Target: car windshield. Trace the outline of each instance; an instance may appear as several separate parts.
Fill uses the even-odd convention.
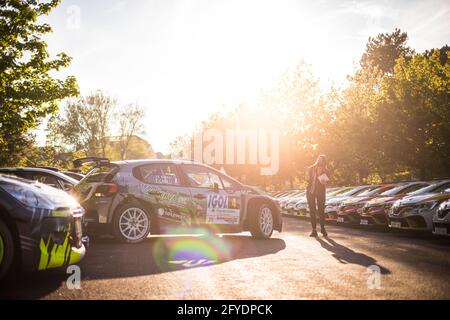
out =
[[[422,188],[413,192],[408,193],[408,195],[412,195],[412,196],[425,194],[429,193],[438,192],[442,191],[450,187],[450,181],[447,181],[443,183],[442,182],[433,184],[429,186]]]
[[[327,196],[333,196],[342,195],[348,192],[351,188],[347,187],[342,187],[344,188],[333,189],[327,192]]]
[[[398,186],[391,189],[389,189],[381,193],[380,192],[380,196],[392,196],[402,192],[405,188],[405,187],[403,184],[402,186]]]
[[[292,197],[302,193],[301,191],[294,191],[296,192],[291,192],[286,194],[286,195],[283,196],[285,197]]]
[[[382,187],[380,186],[372,186],[374,187],[369,187],[369,189],[368,189],[363,192],[358,194],[357,196],[363,197],[367,196],[371,196],[377,193]]]
[[[82,179],[80,183],[90,183],[105,182],[113,177],[116,172],[119,166],[110,164],[106,165],[95,167],[90,171],[84,179]]]

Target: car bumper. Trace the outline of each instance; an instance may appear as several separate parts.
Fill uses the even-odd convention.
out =
[[[83,234],[82,216],[76,218],[48,217],[44,217],[30,230],[25,224],[21,224],[19,231],[21,252],[21,266],[23,271],[39,271],[76,264],[84,258],[89,241],[88,237]]]
[[[412,215],[405,215],[401,217],[397,217],[390,215],[389,218],[389,227],[395,229],[407,229],[411,230],[430,231],[432,230],[432,226],[431,219],[427,220],[426,215],[418,214]],[[429,215],[433,215],[430,211]]]
[[[337,216],[337,220],[336,220],[338,223],[347,224],[359,225],[360,223],[361,218],[360,213],[357,212],[357,211],[353,211],[351,212],[341,213],[339,212]]]
[[[445,236],[450,236],[450,222],[445,223],[437,222],[433,222],[433,227],[432,232],[434,235]]]
[[[389,222],[388,216],[384,210],[380,209],[375,211],[376,210],[371,211],[368,213],[364,213],[361,215],[360,224],[363,225],[371,225],[384,226],[388,226]]]

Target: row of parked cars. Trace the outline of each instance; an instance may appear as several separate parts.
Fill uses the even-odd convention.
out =
[[[450,236],[450,179],[427,181],[415,181],[376,185],[365,185],[349,187],[339,187],[327,188],[325,210],[326,221],[341,224],[371,226],[380,226],[392,228],[429,231],[437,235]],[[271,195],[280,205],[282,214],[292,216],[309,217],[309,212],[305,190],[290,190],[281,192],[276,192]]]
[[[140,160],[111,162],[107,159],[97,158],[86,158],[73,161],[75,168],[87,164],[92,168],[87,175],[45,167],[35,168],[0,168],[0,280],[15,270],[43,270],[75,264],[84,257],[91,236],[107,233],[124,243],[137,243],[143,241],[149,234],[206,232],[219,233],[235,233],[249,230],[254,238],[269,239],[274,231],[282,231],[282,216],[276,201],[252,187],[243,184],[222,172],[208,166],[190,161],[172,160]]]

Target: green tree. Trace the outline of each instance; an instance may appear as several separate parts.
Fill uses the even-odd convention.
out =
[[[87,156],[98,156],[105,157],[108,138],[111,134],[111,122],[116,106],[116,99],[101,92],[102,91],[98,91],[93,94],[68,101],[65,109],[59,115],[51,117],[48,127],[51,133],[48,140],[59,146],[65,146],[72,151],[84,151]]]
[[[362,57],[360,63],[362,68],[365,69],[378,68],[384,73],[392,73],[397,59],[401,57],[410,58],[414,51],[409,47],[406,44],[408,37],[406,32],[402,32],[400,29],[396,29],[391,33],[379,33],[375,38],[369,37],[366,47],[365,52]]]
[[[127,152],[128,152],[133,138],[138,134],[142,134],[145,132],[143,122],[142,122],[145,116],[145,110],[141,107],[138,104],[126,106],[120,110],[119,115],[119,136],[120,158],[122,160],[127,159]]]
[[[380,139],[386,156],[411,168],[416,171],[418,176],[422,179],[450,174],[450,118],[450,67],[448,60],[450,54],[447,50],[447,59],[442,59],[442,50],[436,49],[422,54],[416,54],[409,60],[400,57],[395,67],[393,75],[384,77],[381,88],[382,100],[377,111],[377,121],[379,125],[383,125],[383,135]]]
[[[55,0],[46,2],[34,0],[23,1],[11,0],[2,0],[0,4],[0,165],[15,165],[32,141],[27,133],[38,125],[43,118],[56,112],[58,108],[58,103],[61,99],[78,94],[77,81],[72,75],[63,80],[53,78],[54,72],[69,65],[71,58],[64,53],[60,53],[52,60],[47,50],[47,45],[43,39],[45,35],[51,32],[51,27],[47,24],[39,24],[37,21],[40,16],[46,15],[60,2]]]

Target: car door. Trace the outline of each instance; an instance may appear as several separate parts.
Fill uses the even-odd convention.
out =
[[[195,212],[195,220],[196,224],[228,225],[239,225],[241,217],[241,193],[232,191],[232,183],[228,185],[228,190],[226,187],[228,182],[219,173],[214,170],[202,165],[190,164],[183,164],[181,167],[183,172],[186,177],[192,197],[192,201]]]
[[[189,189],[183,183],[175,164],[169,163],[153,163],[140,166],[133,170],[133,175],[145,185],[143,189],[147,201],[151,202],[151,204],[155,209],[159,221],[161,225],[172,225],[176,224],[187,225],[191,225],[193,213],[191,206],[191,195]]]

